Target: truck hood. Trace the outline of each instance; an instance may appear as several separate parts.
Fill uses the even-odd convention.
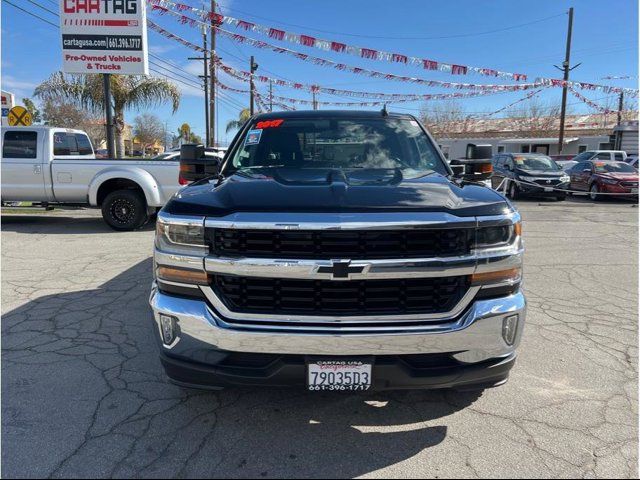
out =
[[[224,179],[198,182],[179,191],[164,208],[165,212],[178,215],[222,216],[240,211],[263,212],[356,212],[383,211],[444,211],[460,216],[497,215],[512,210],[511,205],[500,194],[486,187],[474,184],[458,185],[440,174],[432,173],[416,178],[405,179],[398,171],[391,170],[383,172],[364,170],[346,174],[337,170],[263,169],[259,171],[239,172]]]

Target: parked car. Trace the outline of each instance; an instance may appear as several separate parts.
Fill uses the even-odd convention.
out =
[[[626,162],[612,161],[589,160],[577,163],[569,172],[570,178],[570,190],[585,191],[589,192],[589,197],[594,201],[599,200],[604,197],[603,193],[612,194],[606,196],[616,196],[617,193],[622,198],[633,199],[638,193],[638,170]]]
[[[161,360],[170,379],[181,385],[199,388],[242,386],[292,385],[313,391],[415,388],[484,388],[504,383],[514,362],[525,319],[525,301],[520,286],[523,249],[519,213],[500,193],[465,180],[480,173],[490,174],[488,161],[468,168],[449,167],[432,138],[415,117],[384,112],[333,111],[298,111],[262,114],[251,118],[235,137],[219,174],[202,178],[173,197],[158,215],[154,255],[154,283],[150,297]],[[185,154],[180,168],[195,172]]]
[[[546,155],[530,153],[525,154],[509,153],[501,153],[493,156],[494,173],[492,177],[492,187],[497,190],[501,185],[505,188],[505,181],[507,194],[512,199],[517,199],[523,196],[551,196],[560,201],[565,200],[568,185],[569,177],[556,162]]]
[[[639,158],[638,155],[631,155],[627,157],[627,162],[635,168],[638,169],[638,162]]]
[[[586,151],[579,154],[572,159],[573,161],[580,162],[591,160],[612,161],[626,161],[627,155],[625,151],[615,150],[589,150],[591,151]]]
[[[0,141],[2,149],[1,176],[1,202],[24,201],[47,207],[62,205],[83,205],[101,208],[103,217],[107,224],[117,230],[129,230],[139,228],[180,188],[178,160],[154,162],[142,159],[106,159],[96,162],[93,148],[87,135],[84,131],[41,126],[26,127],[5,127],[1,129]]]

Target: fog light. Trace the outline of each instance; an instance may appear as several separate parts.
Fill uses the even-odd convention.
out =
[[[502,333],[503,338],[506,344],[510,346],[514,344],[516,337],[518,325],[519,316],[516,314],[504,318],[503,322]]]
[[[175,317],[159,314],[163,343],[167,345],[171,345],[176,338],[177,334],[177,320]]]

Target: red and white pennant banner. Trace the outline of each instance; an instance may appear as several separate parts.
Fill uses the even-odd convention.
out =
[[[601,106],[592,101],[573,89],[570,85],[568,88],[571,93],[577,98],[594,109],[602,113],[608,114],[613,111],[609,109]]]
[[[147,0],[156,11],[161,10],[174,11],[175,13],[190,12],[196,15],[202,20],[213,22],[217,25],[229,25],[247,31],[254,31],[280,41],[286,41],[309,47],[317,48],[322,50],[348,54],[368,59],[418,66],[423,69],[440,71],[452,74],[465,75],[469,73],[495,77],[507,78],[519,81],[527,81],[526,74],[505,72],[494,69],[464,65],[454,64],[373,49],[349,45],[341,42],[322,39],[309,35],[293,33],[229,16],[200,9],[181,3],[164,0]]]
[[[220,28],[216,28],[218,33],[237,42],[247,44],[260,49],[269,49],[277,53],[286,54],[300,60],[312,63],[316,65],[331,67],[338,70],[380,79],[410,83],[433,87],[481,90],[499,92],[522,91],[546,86],[553,87],[562,87],[566,84],[571,87],[608,93],[623,93],[633,97],[638,97],[638,90],[581,82],[570,81],[566,82],[561,79],[537,78],[535,82],[509,85],[505,84],[481,84],[449,82],[430,80],[414,77],[403,76],[356,67],[309,55],[273,45],[238,34],[232,33]],[[203,51],[202,48],[164,29],[148,19],[148,26],[157,32],[195,50]],[[180,22],[194,27],[203,22],[195,19],[190,19],[170,11],[167,12],[180,16]]]
[[[502,112],[516,105],[517,104],[532,98],[537,95],[543,90],[541,89],[538,90],[530,92],[522,98],[519,99],[497,110],[482,116],[484,116],[489,117]]]
[[[393,94],[362,92],[330,88],[293,82],[261,75],[253,75],[254,80],[263,83],[272,83],[277,86],[288,87],[298,90],[344,96],[379,99],[385,101],[373,102],[323,102],[328,105],[375,106],[387,104],[396,103],[434,100],[468,98],[495,94],[505,92],[487,90],[487,91],[462,92],[435,94]],[[244,82],[249,82],[251,76],[251,72],[234,69],[216,58],[215,63],[221,70],[232,77]],[[291,100],[294,104],[296,100],[282,97],[286,100]],[[300,103],[312,103],[305,101],[301,100]]]
[[[412,83],[432,87],[459,89],[490,90],[495,92],[520,91],[540,87],[541,83],[526,83],[509,85],[503,84],[480,84],[448,82],[397,75],[348,65],[294,51],[227,31],[217,27],[216,32],[239,43],[247,44],[260,49],[269,49],[277,53],[286,54],[300,60],[322,66],[332,67],[338,70],[380,79]],[[200,51],[203,49],[163,29],[150,20],[147,20],[149,27],[161,34]],[[194,19],[188,19],[187,22],[180,22],[188,24],[193,20],[195,26],[202,22]]]

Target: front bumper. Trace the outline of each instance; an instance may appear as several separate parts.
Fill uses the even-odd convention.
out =
[[[535,184],[535,185],[530,182],[523,182],[519,184],[520,193],[525,195],[546,196],[566,196],[566,190],[569,190],[569,183],[560,183],[555,185]],[[553,190],[548,191],[544,188],[551,189]]]
[[[294,323],[288,331],[271,331],[231,328],[202,300],[174,296],[159,292],[154,286],[150,299],[156,325],[156,337],[160,339],[159,314],[168,315],[177,318],[178,334],[176,340],[167,346],[160,341],[162,362],[169,377],[176,383],[203,388],[211,388],[235,385],[305,385],[305,360],[306,356],[340,357],[366,356],[374,358],[373,388],[438,388],[461,387],[479,384],[490,386],[504,382],[515,360],[515,350],[521,339],[526,313],[526,301],[521,291],[506,297],[475,301],[450,328],[433,331],[412,331],[357,333],[316,333],[297,331]],[[503,338],[503,324],[505,317],[518,314],[517,331],[513,345],[508,345]],[[421,362],[418,366],[407,360],[416,356],[429,361],[428,369]],[[258,361],[247,365],[246,356]],[[230,360],[234,356],[241,359],[238,364]]]

